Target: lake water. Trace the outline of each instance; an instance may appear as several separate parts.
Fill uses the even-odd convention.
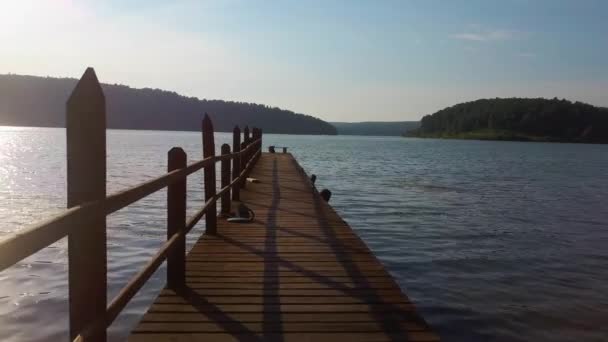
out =
[[[317,186],[334,192],[330,203],[350,223],[391,272],[428,321],[446,341],[608,341],[608,145],[590,145],[412,139],[393,137],[339,137],[265,135],[265,145],[288,146],[306,171],[318,175]],[[0,237],[62,210],[66,201],[65,130],[55,129],[0,127]],[[44,341],[67,340],[67,243],[65,239],[0,273],[0,341]],[[108,217],[110,299],[154,253],[165,238],[165,192],[160,192]],[[196,132],[108,131],[108,190],[109,194],[166,172],[166,153],[172,146],[182,146],[193,161],[201,155],[201,137]],[[123,340],[164,283],[164,269],[160,269],[114,324],[109,332],[112,340]],[[189,179],[189,213],[202,203],[201,175]],[[218,134],[216,145],[232,140],[229,134]],[[200,226],[190,234],[190,244],[204,228]]]

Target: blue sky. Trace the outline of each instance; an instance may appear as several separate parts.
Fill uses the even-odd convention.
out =
[[[102,82],[167,89],[192,96],[263,103],[281,107],[335,121],[413,120],[455,103],[485,97],[527,96],[561,97],[608,107],[608,1],[594,0],[492,0],[312,1],[257,1],[253,0],[153,1],[0,0],[0,73],[8,73],[78,77],[87,65],[94,66]]]

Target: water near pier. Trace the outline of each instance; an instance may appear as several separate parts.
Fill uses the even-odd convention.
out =
[[[608,145],[588,145],[412,139],[396,138],[264,135],[265,144],[287,145],[307,171],[318,175],[317,186],[333,190],[332,205],[348,221],[383,262],[445,341],[605,340],[608,333],[606,322],[608,315],[608,269]],[[0,237],[59,211],[65,206],[65,131],[60,129],[16,128],[0,127]],[[67,339],[67,243],[65,239],[0,274],[0,341],[39,341]],[[148,260],[165,238],[165,192],[160,192],[108,217],[110,297]],[[108,131],[108,188],[109,194],[166,172],[166,153],[172,146],[182,146],[193,160],[201,156],[201,141],[198,133],[138,131]],[[159,271],[109,331],[112,339],[122,340],[131,329],[164,282],[164,271]],[[189,213],[202,204],[202,176],[189,178]],[[218,134],[219,143],[231,141],[231,134]],[[202,230],[201,226],[189,235],[191,243]]]

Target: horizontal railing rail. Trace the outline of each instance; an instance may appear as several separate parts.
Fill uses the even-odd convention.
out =
[[[92,213],[100,210],[109,215],[134,203],[198,171],[209,164],[228,159],[233,160],[236,156],[240,156],[253,149],[254,145],[249,145],[247,149],[240,152],[227,155],[208,158],[190,164],[187,168],[170,172],[159,177],[109,196],[102,200],[86,203],[66,210],[49,219],[7,235],[0,242],[0,272],[5,269],[45,248],[68,235],[71,228],[87,223]],[[230,187],[221,189],[219,194],[223,191],[228,191],[239,180],[243,179],[245,172],[242,172],[237,180],[230,183]],[[195,220],[194,225],[200,220]],[[254,143],[261,141],[257,139]]]
[[[233,153],[227,143],[221,146],[222,155],[215,155],[214,132],[211,120],[206,113],[202,123],[203,147],[203,159],[186,166],[186,154],[180,147],[169,150],[168,172],[161,176],[106,197],[105,192],[106,173],[105,156],[105,99],[94,71],[89,67],[68,99],[66,127],[67,137],[68,187],[68,209],[54,217],[18,231],[0,240],[0,272],[61,239],[68,237],[70,303],[70,338],[79,341],[105,341],[107,329],[125,307],[163,262],[167,261],[167,287],[177,289],[185,285],[185,236],[206,216],[206,234],[217,233],[217,214],[216,201],[221,200],[221,213],[230,213],[230,200],[239,200],[239,188],[244,187],[249,173],[261,155],[262,143],[262,130],[255,128],[249,135],[249,128],[245,127],[243,144],[238,126],[233,129]],[[155,254],[137,274],[130,280],[107,305],[106,216],[111,214],[167,187],[167,239]],[[186,222],[186,184],[188,176],[200,170],[204,171],[205,204]],[[221,188],[216,192],[215,164],[221,162]]]

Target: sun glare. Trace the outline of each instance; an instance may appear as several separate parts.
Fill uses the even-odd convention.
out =
[[[71,0],[0,0],[0,26],[3,35],[13,35],[18,37],[21,33],[48,29],[48,25],[54,22],[56,23],[64,20],[68,17],[73,16],[79,12],[74,4]]]

